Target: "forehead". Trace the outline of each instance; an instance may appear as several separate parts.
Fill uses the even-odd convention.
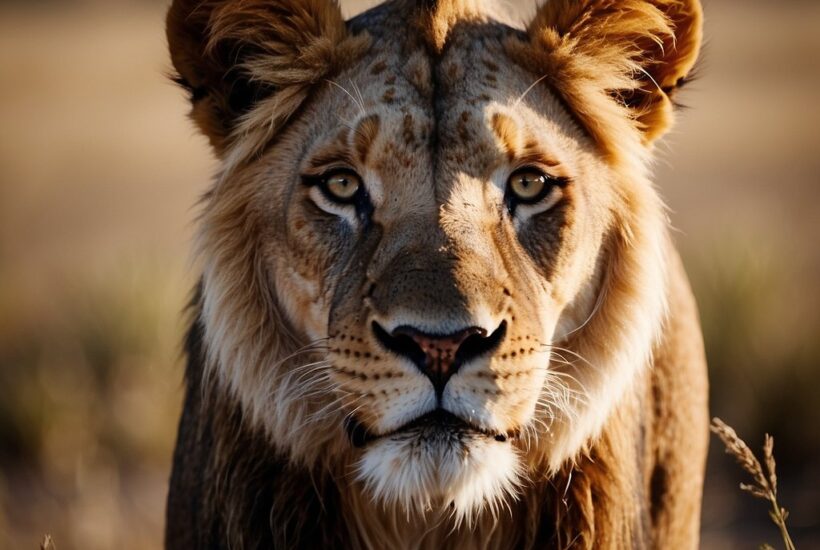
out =
[[[331,81],[322,96],[331,95],[330,101],[320,101],[315,116],[326,119],[325,136],[353,150],[361,150],[363,121],[378,120],[376,133],[367,125],[367,166],[394,192],[400,188],[439,187],[464,176],[485,181],[495,168],[510,155],[504,146],[514,142],[521,151],[537,147],[559,161],[565,147],[566,135],[572,124],[566,112],[545,86],[533,86],[540,79],[510,61],[505,52],[504,41],[523,32],[495,21],[462,21],[452,26],[441,51],[432,51],[417,27],[388,12],[374,12],[351,22],[354,31],[367,31],[372,37],[372,46],[367,55]],[[330,108],[336,116],[332,118],[326,108]]]

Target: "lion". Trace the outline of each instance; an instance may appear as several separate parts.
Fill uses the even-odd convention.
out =
[[[189,92],[194,122],[208,138],[221,167],[202,205],[195,246],[202,275],[192,301],[185,397],[168,496],[166,543],[167,548],[697,548],[708,425],[706,367],[696,305],[670,234],[667,212],[650,178],[654,146],[673,124],[676,92],[688,82],[702,41],[702,11],[698,0],[548,0],[522,28],[489,0],[392,0],[346,22],[335,0],[174,0],[166,21],[176,81]]]

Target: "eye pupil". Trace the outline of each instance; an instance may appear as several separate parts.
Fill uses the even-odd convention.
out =
[[[548,181],[546,176],[538,171],[530,170],[514,173],[510,180],[509,188],[513,196],[519,200],[527,201],[536,199],[540,195],[547,185]]]
[[[336,173],[326,177],[324,186],[328,194],[333,198],[340,200],[348,200],[354,197],[361,187],[361,182],[359,178],[353,174],[341,173]]]

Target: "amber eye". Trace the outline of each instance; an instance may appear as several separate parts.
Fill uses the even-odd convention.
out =
[[[361,179],[358,175],[351,171],[347,170],[340,170],[329,174],[323,177],[321,185],[322,189],[329,198],[340,202],[347,203],[353,201],[363,186]]]
[[[551,183],[550,177],[538,170],[533,168],[524,168],[513,173],[510,177],[508,183],[508,190],[515,199],[520,202],[529,203],[535,202],[541,199]]]

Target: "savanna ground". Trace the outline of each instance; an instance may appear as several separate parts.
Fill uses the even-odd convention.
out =
[[[0,548],[36,548],[43,532],[53,533],[60,549],[141,549],[161,546],[166,485],[181,396],[182,309],[195,274],[188,255],[197,198],[205,189],[214,165],[206,145],[185,118],[184,96],[163,78],[168,66],[162,27],[164,3],[144,1],[0,1]],[[817,390],[820,385],[820,206],[820,4],[811,0],[783,2],[712,0],[706,2],[708,44],[701,77],[684,98],[693,108],[683,113],[677,131],[664,143],[656,179],[672,210],[673,224],[700,302],[711,369],[713,410],[756,446],[766,430],[775,436],[783,503],[792,510],[790,522],[798,549],[820,546],[820,413]],[[746,548],[778,540],[762,502],[750,500],[735,488],[742,476],[714,439],[704,501],[703,542],[704,548]],[[342,2],[348,14],[374,2]]]

